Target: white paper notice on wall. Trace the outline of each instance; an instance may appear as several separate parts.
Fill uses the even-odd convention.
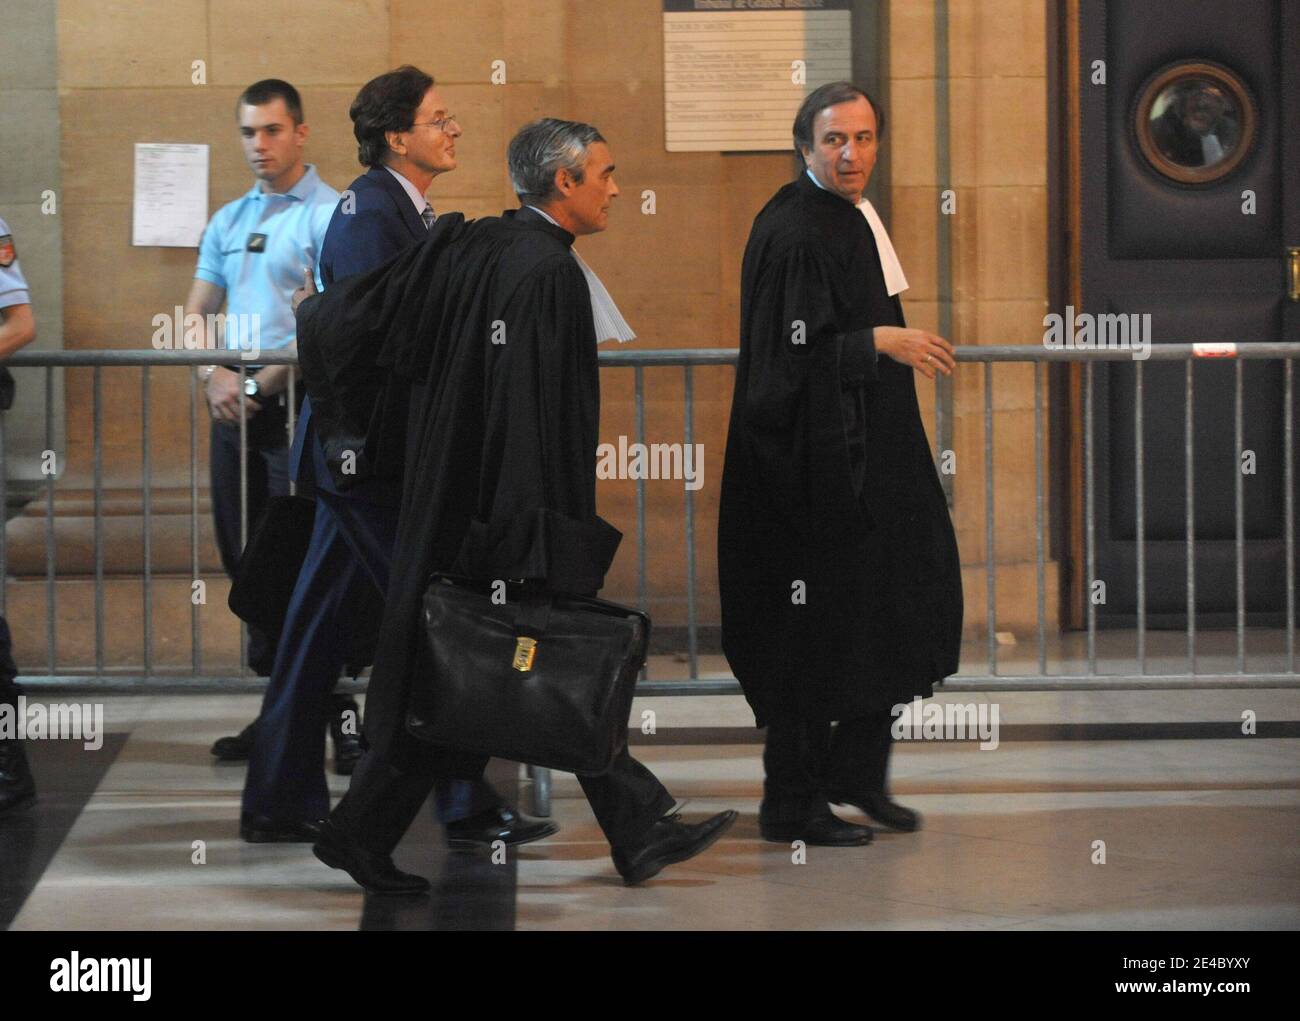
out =
[[[852,78],[851,39],[851,0],[663,0],[666,150],[671,151],[764,151],[792,149],[791,126],[802,99],[822,84]]]
[[[207,222],[208,203],[209,146],[205,144],[161,143],[136,143],[134,149],[133,246],[197,247]]]

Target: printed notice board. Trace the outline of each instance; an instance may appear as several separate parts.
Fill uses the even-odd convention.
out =
[[[851,77],[851,0],[663,0],[666,149],[672,151],[782,150],[792,148],[791,125],[803,97],[822,84]]]
[[[209,150],[208,144],[162,143],[136,143],[134,147],[134,177],[132,246],[198,247],[207,222]]]

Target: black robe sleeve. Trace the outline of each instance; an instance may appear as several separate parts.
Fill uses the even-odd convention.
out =
[[[484,441],[477,512],[464,538],[457,564],[459,572],[481,579],[521,579],[535,582],[553,592],[584,594],[599,590],[622,535],[595,514],[595,456],[599,419],[599,386],[595,339],[587,284],[575,260],[567,251],[550,259],[527,278],[509,299],[500,317],[499,345],[488,342]]]
[[[839,270],[824,247],[801,241],[767,253],[757,268],[747,325],[748,369],[741,398],[750,458],[760,489],[785,526],[798,536],[830,523],[859,529],[867,519],[852,481],[841,401],[843,390],[877,378],[876,355],[871,325],[847,331],[839,329],[841,302],[836,299]]]
[[[448,213],[438,219],[425,241],[401,252],[372,270],[333,281],[324,292],[304,299],[296,312],[299,355],[304,385],[312,401],[314,423],[335,485],[343,491],[368,478],[401,479],[410,367],[427,346],[417,325],[436,310],[441,278],[440,253],[462,234],[466,224],[461,213]]]

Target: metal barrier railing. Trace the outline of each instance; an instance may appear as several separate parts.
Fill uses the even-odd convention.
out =
[[[1300,686],[1295,670],[1293,359],[1300,356],[1300,343],[1263,343],[1240,346],[1181,344],[1151,346],[1149,360],[1186,362],[1185,409],[1187,604],[1186,670],[1158,673],[1148,670],[1145,558],[1144,445],[1142,426],[1143,360],[1133,360],[1136,385],[1135,426],[1137,601],[1137,673],[1099,673],[1096,605],[1087,599],[1086,669],[1050,671],[1047,621],[1044,362],[1082,362],[1086,587],[1096,578],[1094,362],[1132,360],[1130,350],[1053,350],[1040,345],[963,346],[956,349],[958,362],[983,362],[984,560],[967,566],[985,568],[985,673],[963,672],[945,683],[946,690],[1065,690]],[[18,353],[6,363],[14,368],[44,367],[46,449],[53,448],[54,369],[92,368],[92,459],[94,575],[94,672],[60,672],[56,654],[55,476],[45,477],[46,676],[23,676],[38,688],[90,685],[101,690],[256,690],[264,683],[246,676],[246,649],[242,640],[239,677],[204,674],[199,607],[191,605],[191,652],[189,673],[158,670],[153,659],[152,461],[150,367],[219,364],[240,368],[248,364],[240,352],[107,350]],[[1242,472],[1236,472],[1236,670],[1197,671],[1192,403],[1194,362],[1205,355],[1236,357],[1235,434],[1238,457],[1242,446],[1242,360],[1280,359],[1284,379],[1285,654],[1274,669],[1247,671]],[[1036,670],[1012,674],[999,671],[994,465],[994,363],[1031,363],[1034,368]],[[143,568],[142,651],[139,671],[106,667],[104,647],[104,554],[102,369],[141,367]],[[633,370],[636,443],[645,444],[645,370],[681,367],[684,385],[683,424],[685,445],[694,444],[694,368],[736,364],[736,349],[683,349],[647,351],[610,350],[600,353],[601,368]],[[649,695],[730,694],[740,690],[732,676],[701,677],[696,574],[695,494],[687,486],[684,503],[686,644],[687,679],[643,679],[638,692]],[[190,569],[195,580],[200,576],[198,453],[199,398],[194,374],[189,374]],[[644,608],[648,601],[647,480],[636,479],[637,599]],[[247,538],[247,420],[240,408],[241,533]],[[7,459],[4,419],[0,414],[0,505],[7,502]],[[4,531],[0,531],[0,611],[4,611],[9,548]],[[292,364],[294,354],[263,352],[258,365]],[[945,436],[944,403],[935,399],[935,437]],[[290,428],[292,432],[293,385],[290,381]]]
[[[93,572],[94,669],[92,675],[60,673],[56,655],[57,646],[55,505],[56,473],[44,474],[46,565],[46,677],[24,674],[25,683],[78,684],[94,680],[96,687],[153,687],[117,678],[105,667],[102,369],[140,367],[142,539],[141,675],[146,682],[155,677],[153,660],[152,459],[150,369],[155,366],[219,364],[237,368],[243,378],[248,359],[236,351],[97,350],[93,351],[19,352],[5,362],[9,367],[44,367],[44,449],[54,448],[53,392],[55,368],[91,368]],[[193,372],[189,373],[190,578],[200,579],[198,449],[198,388]],[[242,390],[240,394],[240,468],[241,544],[248,537],[247,418]],[[202,678],[202,640],[199,605],[191,601],[191,678]],[[7,507],[9,484],[4,416],[0,414],[0,506]],[[4,613],[8,580],[7,526],[0,538],[0,613]],[[258,356],[258,365],[296,364],[296,354],[265,351]],[[246,676],[246,638],[241,628],[240,676]],[[289,429],[293,427],[294,383],[290,378]],[[18,386],[25,383],[20,373]]]

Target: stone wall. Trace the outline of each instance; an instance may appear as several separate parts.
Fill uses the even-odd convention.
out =
[[[62,166],[63,325],[67,348],[148,347],[152,316],[185,300],[196,251],[130,246],[133,142],[199,142],[211,145],[210,208],[213,213],[252,184],[239,149],[233,106],[240,91],[258,77],[285,77],[302,91],[310,134],[307,159],[339,190],[359,172],[346,108],[364,80],[405,61],[429,70],[464,127],[457,170],[436,180],[429,195],[436,209],[484,215],[514,204],[502,159],[508,138],[526,120],[550,114],[594,122],[611,142],[622,192],[607,233],[579,242],[648,348],[736,345],[740,261],[751,220],[766,198],[790,176],[789,154],[668,153],[664,149],[660,4],[647,0],[322,0],[309,8],[280,0],[62,0],[57,7],[59,137]],[[951,181],[937,180],[935,133],[934,3],[930,0],[895,0],[888,4],[892,233],[912,285],[904,305],[912,325],[938,328],[937,219],[942,188],[955,188],[957,209],[952,221],[953,341],[964,344],[1034,342],[1046,304],[1046,38],[1042,0],[962,0],[950,4]],[[1032,375],[1023,367],[997,368],[995,428],[1000,629],[1022,630],[1033,623]],[[160,368],[151,374],[155,499],[173,511],[155,514],[155,571],[188,577],[189,389],[185,372]],[[104,372],[104,479],[112,497],[110,574],[129,577],[140,568],[140,369]],[[979,366],[964,365],[955,384],[956,518],[967,577],[968,633],[983,629],[983,383]],[[695,494],[699,612],[704,624],[717,620],[715,525],[732,376],[730,368],[699,368],[694,374],[696,440],[705,444],[705,486]],[[85,498],[92,464],[90,370],[67,372],[67,468],[60,482],[60,576],[90,569]],[[682,622],[685,608],[684,495],[680,482],[651,481],[647,493],[652,612],[661,623]],[[635,496],[632,482],[600,482],[600,511],[626,535],[606,593],[626,600],[635,596]],[[647,440],[682,442],[683,384],[680,368],[645,371]],[[631,371],[603,371],[602,441],[634,436]],[[11,558],[22,576],[43,572],[43,512],[35,506],[10,528]],[[202,570],[215,578],[219,570],[203,503]],[[206,485],[206,421],[200,423],[200,485]],[[44,599],[34,590],[27,604],[40,630]],[[919,386],[928,428],[933,423],[931,388]],[[656,215],[640,212],[645,190],[656,193]],[[505,61],[506,84],[492,84],[493,61]],[[205,63],[206,85],[190,83],[195,60]]]

